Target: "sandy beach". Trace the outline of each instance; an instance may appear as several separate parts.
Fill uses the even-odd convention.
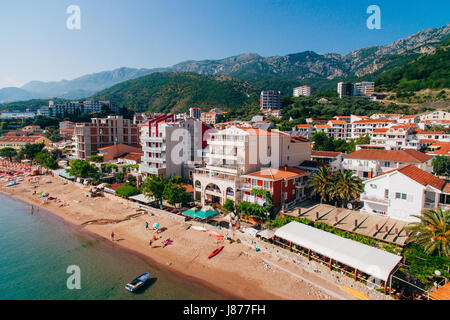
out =
[[[226,243],[223,252],[208,261],[208,255],[223,243],[207,233],[191,229],[186,230],[186,225],[169,218],[147,214],[124,220],[128,216],[136,214],[136,209],[116,201],[102,197],[94,198],[85,197],[86,191],[79,187],[47,175],[40,178],[40,182],[34,185],[25,180],[16,186],[6,188],[3,182],[0,186],[0,192],[16,197],[33,205],[36,210],[40,207],[89,232],[110,240],[111,231],[115,234],[114,244],[147,258],[150,263],[209,287],[231,299],[253,299],[257,300],[272,299],[316,300],[335,299],[355,299],[350,294],[341,289],[338,285],[324,279],[317,275],[302,269],[298,266],[280,259],[276,260],[271,256],[263,252],[258,252],[246,245],[236,243],[230,244]],[[174,243],[164,248],[160,240],[155,241],[151,248],[148,241],[154,236],[153,231],[145,229],[145,221],[151,226],[156,222],[160,223],[160,228],[165,229],[161,234],[163,240],[169,238],[173,239]],[[61,202],[49,201],[32,194],[34,190],[47,192],[68,205],[60,208]],[[87,222],[101,219],[109,220],[101,224],[84,224]],[[121,222],[112,223],[112,221],[125,220]],[[267,267],[266,261],[272,266]]]

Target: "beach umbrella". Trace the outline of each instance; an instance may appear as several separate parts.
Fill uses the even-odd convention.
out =
[[[159,228],[160,224],[156,222],[153,224],[154,229],[155,228]]]

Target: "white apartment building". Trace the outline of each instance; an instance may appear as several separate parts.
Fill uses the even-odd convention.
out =
[[[62,116],[70,114],[75,114],[76,112],[83,113],[97,113],[101,112],[104,107],[112,108],[109,101],[100,101],[92,99],[89,99],[82,102],[74,101],[60,104],[56,104],[51,99],[48,106],[42,107],[39,109],[38,113],[45,116],[51,117]],[[114,107],[112,111],[117,113],[118,109]]]
[[[420,216],[424,209],[430,209],[441,208],[445,210],[450,209],[450,185],[431,174],[420,169],[413,165],[409,164],[386,172],[373,178],[364,181],[364,193],[361,194],[360,198],[364,203],[364,208],[360,211],[405,221],[410,222],[419,221],[413,215]]]
[[[268,131],[249,127],[242,128],[233,126],[211,134],[207,142],[209,151],[206,155],[206,167],[195,170],[193,179],[196,200],[201,200],[202,204],[209,203],[219,203],[224,204],[228,198],[237,203],[241,201],[243,193],[242,186],[243,181],[242,176],[250,173],[259,171],[263,168],[278,168],[285,165],[290,166],[295,166],[306,160],[310,160],[311,150],[311,141],[301,138],[293,138],[288,135],[277,130]]]
[[[442,110],[438,110],[420,116],[420,121],[432,121],[445,120],[449,121],[450,119],[450,113]]]
[[[353,121],[352,124],[352,133],[351,138],[355,139],[359,137],[367,135],[371,136],[374,130],[380,128],[384,128],[388,127],[394,123],[394,121],[392,120],[378,119],[364,119],[362,120]]]
[[[311,96],[311,87],[306,85],[298,87],[297,87],[293,89],[293,95],[294,97],[307,96]]]
[[[408,164],[412,164],[427,172],[432,172],[432,157],[424,153],[412,149],[398,150],[370,149],[361,149],[352,153],[345,155],[342,164],[342,169],[352,171],[354,174],[362,179],[368,179],[388,171]]]
[[[200,165],[202,161],[203,150],[206,146],[206,139],[209,131],[215,131],[196,119],[189,118],[185,120],[178,121],[174,121],[174,114],[168,114],[153,119],[144,124],[141,128],[141,140],[142,150],[144,154],[141,159],[139,170],[143,175],[159,175],[165,178],[176,176],[185,176],[185,166],[191,166]]]

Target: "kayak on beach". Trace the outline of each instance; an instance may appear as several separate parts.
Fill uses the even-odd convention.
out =
[[[148,281],[150,274],[147,272],[139,276],[134,279],[129,283],[125,286],[125,289],[131,292],[135,292],[136,291],[140,288]]]
[[[14,182],[11,182],[5,185],[5,187],[9,187],[14,186],[19,184],[20,183],[16,181],[12,181]]]
[[[210,259],[217,255],[218,254],[223,250],[224,246],[222,246],[218,248],[213,251],[208,257],[208,259]]]

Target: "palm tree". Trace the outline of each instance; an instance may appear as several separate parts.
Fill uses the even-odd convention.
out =
[[[421,216],[413,216],[421,220],[420,222],[416,222],[409,225],[406,230],[414,232],[409,241],[422,246],[426,254],[431,254],[437,251],[439,256],[443,255],[449,257],[450,257],[450,229],[449,225],[450,219],[450,210],[443,210],[439,208],[435,209],[424,210]]]
[[[312,189],[315,194],[320,194],[321,198],[321,203],[323,203],[323,200],[326,199],[329,194],[333,184],[333,181],[330,168],[325,166],[321,166],[323,167],[319,167],[318,171],[314,174],[308,186],[313,188]]]
[[[363,184],[360,178],[353,175],[352,171],[346,170],[343,172],[340,171],[336,172],[334,181],[335,181],[335,189],[336,196],[342,200],[342,207],[344,207],[347,202],[352,199],[358,198],[364,189]]]

